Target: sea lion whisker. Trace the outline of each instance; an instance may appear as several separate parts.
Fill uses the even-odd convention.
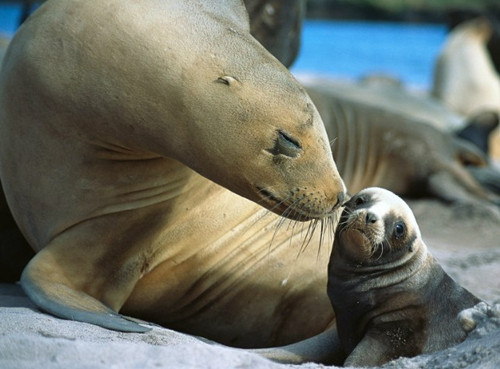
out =
[[[307,238],[310,231],[311,223],[312,223],[316,220],[315,219],[307,223],[307,228],[306,233],[304,237],[301,242],[299,249],[296,256],[296,259],[300,258],[299,257],[302,253],[304,249],[304,245],[305,241]],[[304,227],[306,226],[306,222],[302,222],[302,229],[300,233],[302,235],[304,231]]]
[[[330,241],[331,245],[333,243],[335,238],[336,224],[338,224],[340,214],[338,214],[330,218],[330,228],[331,226],[330,233],[330,237],[331,237]]]
[[[334,223],[335,215],[331,215],[325,219],[326,225],[325,233],[327,236],[328,237],[326,241],[327,243],[327,245],[332,244],[334,240],[334,234],[335,230]]]
[[[379,243],[378,245],[377,243],[377,249],[381,250],[379,255],[375,260],[377,260],[377,261],[381,259],[384,253],[384,247],[383,243]]]
[[[371,250],[370,255],[369,253],[370,258],[374,256],[378,250],[379,248],[379,244],[373,244]]]
[[[320,239],[317,252],[317,261],[321,260],[320,259],[320,254],[322,245],[324,238],[325,226],[324,219],[321,219],[319,220],[321,225],[320,228]]]
[[[309,223],[306,235],[303,240],[301,246],[299,250],[299,254],[298,256],[304,252],[305,252],[313,237],[318,223],[321,219],[315,219],[310,222]]]
[[[300,256],[305,250],[305,247],[306,239],[305,236],[301,243],[298,251],[296,257],[296,261]],[[307,233],[308,235],[312,222],[313,224],[315,220],[314,220],[309,223]]]
[[[297,222],[292,219],[288,216],[293,214],[292,213],[296,211],[293,206],[292,202],[292,206],[288,206],[279,218],[276,224],[275,231],[274,229],[273,235],[269,244],[269,251],[271,251],[272,245],[277,234],[279,229],[283,226],[285,222],[289,222],[288,226],[286,227],[286,231],[290,231],[290,226],[293,225],[292,228],[292,234],[290,237],[290,243],[292,242],[293,236],[293,228],[294,226]],[[291,196],[286,199],[281,202],[283,202],[287,201]],[[275,205],[279,207],[280,204]],[[294,215],[295,218],[295,213]]]

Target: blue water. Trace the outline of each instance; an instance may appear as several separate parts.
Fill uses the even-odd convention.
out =
[[[341,77],[358,78],[371,73],[383,73],[392,75],[402,79],[405,83],[415,86],[426,88],[431,84],[433,65],[437,54],[444,41],[446,33],[444,25],[392,23],[380,22],[306,21],[304,26],[301,50],[298,58],[291,71],[303,73],[321,73]],[[0,9],[0,33],[14,34],[21,12],[21,5],[1,4]]]
[[[2,4],[0,7],[0,34],[12,35],[17,28],[22,11],[22,4]]]
[[[303,33],[301,50],[298,58],[292,68],[293,72],[310,73],[324,73],[340,77],[358,78],[371,73],[384,73],[398,77],[408,84],[420,87],[427,87],[431,84],[433,66],[437,55],[446,37],[446,29],[444,25],[395,23],[377,22],[306,21]]]

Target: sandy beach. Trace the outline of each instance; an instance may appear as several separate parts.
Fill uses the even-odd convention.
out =
[[[120,333],[83,323],[58,319],[38,311],[23,293],[19,285],[0,284],[0,369],[45,368],[191,368],[242,368],[269,369],[292,368],[309,369],[326,367],[320,364],[310,363],[299,365],[290,365],[274,363],[253,353],[206,342],[200,339],[159,327],[145,334]],[[434,255],[453,278],[472,292],[489,303],[500,302],[500,222],[485,212],[460,206],[445,205],[435,199],[408,200],[419,222],[424,239]],[[500,367],[500,317],[484,321],[461,345],[429,355],[422,355],[411,359],[402,358],[386,364],[382,368],[471,368],[492,369]]]

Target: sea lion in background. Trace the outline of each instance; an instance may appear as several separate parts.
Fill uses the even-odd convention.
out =
[[[330,77],[310,75],[299,76],[300,81],[305,85],[321,86],[333,90],[340,90],[337,94],[364,104],[368,104],[386,111],[397,113],[433,126],[445,132],[449,132],[473,143],[486,153],[489,151],[489,141],[491,132],[499,126],[499,113],[493,110],[484,110],[470,117],[464,117],[446,107],[436,99],[424,92],[414,91],[405,87],[401,80],[390,76],[370,75],[364,77],[358,81],[346,81],[336,80]]]
[[[495,69],[487,50],[486,45],[492,34],[492,24],[485,18],[477,18],[462,23],[452,30],[441,50],[436,61],[431,94],[451,109],[463,115],[468,116],[480,110],[500,110],[500,79]]]
[[[350,191],[354,193],[369,185],[386,188],[400,195],[415,196],[430,194],[446,201],[479,205],[498,215],[497,196],[481,186],[466,169],[467,165],[486,166],[486,158],[475,146],[442,130],[413,117],[411,113],[407,114],[398,108],[388,109],[383,104],[379,105],[377,99],[369,97],[375,94],[349,84],[330,82],[322,78],[309,78],[298,78],[306,88],[322,117],[329,136],[333,141],[332,149],[338,168]]]
[[[336,314],[339,337],[346,355],[345,366],[377,366],[402,356],[410,357],[443,349],[463,341],[466,337],[466,332],[457,316],[462,310],[473,307],[481,300],[454,282],[443,270],[427,249],[412,211],[403,200],[391,192],[380,188],[367,188],[353,196],[346,204],[337,228],[328,271],[328,293]]]
[[[299,53],[302,25],[305,14],[305,1],[301,0],[290,0],[286,1],[278,0],[244,0],[250,19],[250,32],[264,47],[287,67],[291,66]]]
[[[399,80],[386,76],[368,76],[357,82],[340,81],[325,77],[309,75],[299,77],[300,81],[311,90],[310,93],[318,106],[326,125],[333,125],[337,124],[330,121],[334,115],[328,111],[328,101],[337,99],[344,100],[348,99],[363,106],[370,106],[387,113],[405,117],[405,120],[411,119],[416,124],[432,125],[441,131],[440,135],[452,135],[472,143],[483,152],[484,162],[473,161],[469,162],[463,161],[463,166],[475,179],[484,188],[500,196],[500,170],[489,157],[491,136],[499,124],[499,113],[494,111],[482,111],[468,118],[458,115],[427,94],[408,90]],[[400,160],[405,160],[402,153]],[[390,118],[397,121],[397,117]],[[352,115],[345,118],[349,120]],[[411,142],[409,146],[415,146]],[[407,132],[411,137],[412,133]]]
[[[489,110],[500,112],[500,77],[495,68],[487,49],[487,43],[491,37],[493,31],[491,22],[485,18],[476,18],[465,22],[454,28],[449,35],[436,61],[431,95],[455,112],[468,117],[480,111]],[[490,155],[495,158],[500,158],[500,135],[498,129],[492,139]]]
[[[287,70],[249,34],[248,16],[241,1],[206,2],[162,1],[125,2],[117,0],[68,1],[56,0],[44,3],[19,29],[7,51],[0,78],[0,174],[7,201],[26,239],[38,253],[25,268],[21,282],[29,297],[42,309],[60,317],[74,319],[124,331],[143,331],[147,329],[122,317],[117,311],[234,346],[251,347],[291,343],[324,331],[333,321],[333,311],[324,292],[329,248],[305,247],[308,239],[317,246],[324,234],[307,234],[308,224],[276,228],[284,217],[327,227],[342,201],[346,190],[334,163],[323,123],[308,95]]]
[[[489,9],[483,10],[468,8],[452,8],[447,15],[447,22],[448,30],[451,31],[461,24],[472,19],[481,18],[487,18],[492,27],[492,33],[487,43],[487,51],[496,70],[500,75],[500,27],[499,14],[495,14],[493,11],[489,11]]]

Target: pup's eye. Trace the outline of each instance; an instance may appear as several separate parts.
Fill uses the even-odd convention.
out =
[[[405,225],[403,222],[399,222],[395,224],[394,229],[394,236],[399,239],[400,238],[404,236],[406,229]]]
[[[355,206],[359,206],[364,204],[366,201],[365,197],[363,196],[358,196],[354,201]]]

